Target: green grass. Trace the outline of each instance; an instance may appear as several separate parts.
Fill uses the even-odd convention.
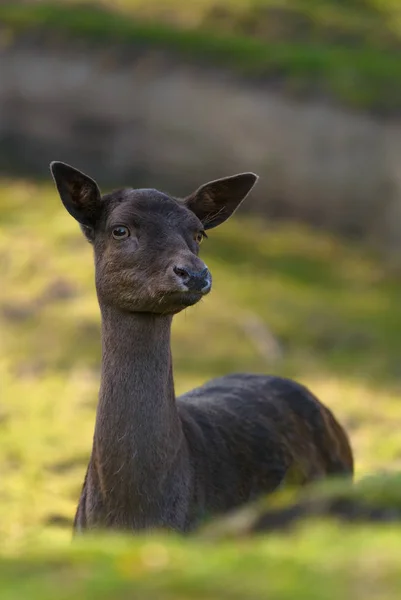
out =
[[[1,595],[6,600],[20,600],[26,598],[37,600],[103,599],[124,600],[132,599],[145,600],[263,600],[270,598],[277,600],[292,600],[296,598],[315,600],[353,600],[358,597],[367,600],[398,600],[401,583],[399,564],[401,529],[396,527],[373,532],[370,528],[351,529],[344,532],[335,527],[315,525],[286,537],[273,536],[268,539],[215,544],[160,538],[145,541],[109,540],[97,540],[69,548],[29,551],[22,557],[3,557],[0,561]]]
[[[70,549],[70,528],[91,446],[99,376],[100,346],[98,308],[94,289],[92,255],[77,226],[62,207],[53,186],[25,182],[0,182],[0,479],[0,580],[1,598],[121,598],[184,599],[265,598],[268,589],[272,598],[398,598],[400,586],[399,558],[401,550],[401,528],[349,527],[326,524],[267,539],[222,541],[161,539],[153,541],[100,541]],[[393,472],[401,467],[401,443],[398,425],[401,421],[400,385],[401,327],[401,281],[366,248],[344,243],[327,235],[304,228],[266,223],[238,215],[204,241],[202,252],[215,277],[213,293],[200,304],[177,316],[173,329],[176,385],[179,394],[213,376],[239,370],[291,375],[312,388],[347,427],[355,451],[357,479],[381,469]]]
[[[39,29],[48,33],[51,41],[55,39],[54,34],[81,37],[96,43],[134,45],[140,44],[174,51],[196,60],[233,67],[241,73],[277,83],[290,94],[327,95],[350,106],[389,113],[399,110],[401,103],[400,18],[398,5],[389,3],[373,7],[373,3],[354,4],[351,9],[333,2],[314,0],[313,4],[299,1],[283,6],[278,2],[201,2],[195,5],[175,2],[164,3],[154,0],[147,2],[122,2],[128,14],[108,10],[97,5],[80,6],[73,2],[24,4],[8,3],[0,5],[0,21],[9,33],[4,37],[10,41],[26,29]]]
[[[102,0],[91,0],[93,4],[113,7],[143,18],[173,23],[181,27],[191,28],[208,26],[220,30],[240,32],[264,39],[291,39],[332,41],[344,44],[358,42],[373,46],[396,47],[400,37],[401,29],[401,10],[398,0],[247,0],[198,0],[193,3],[185,3],[180,0]],[[67,4],[80,4],[79,0],[63,0]]]
[[[217,520],[206,523],[200,532],[200,539],[210,541],[236,541],[258,535],[270,535],[274,532],[288,533],[301,526],[306,528],[312,524],[324,520],[336,524],[346,534],[350,525],[394,524],[398,527],[401,520],[401,474],[381,471],[353,482],[339,478],[316,483],[303,488],[289,487],[276,491],[273,495],[260,498]],[[377,532],[377,526],[372,532]]]

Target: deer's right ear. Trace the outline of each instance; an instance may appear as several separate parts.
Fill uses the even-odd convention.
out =
[[[50,169],[61,199],[67,211],[82,225],[85,233],[86,228],[93,228],[100,215],[101,207],[101,196],[100,191],[95,181],[78,170],[62,162],[54,161],[50,165]]]

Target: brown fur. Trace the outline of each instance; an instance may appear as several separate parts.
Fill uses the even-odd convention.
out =
[[[205,516],[220,514],[287,483],[302,484],[331,475],[353,475],[353,458],[347,436],[330,411],[304,387],[290,380],[262,375],[239,374],[218,378],[180,397],[175,398],[170,343],[171,322],[174,314],[195,303],[210,290],[211,276],[198,254],[198,244],[201,234],[225,221],[236,210],[258,178],[250,172],[206,184],[185,200],[178,200],[154,190],[124,189],[102,197],[95,181],[64,163],[52,163],[51,170],[65,208],[80,222],[84,234],[94,246],[96,285],[102,319],[102,373],[92,452],[75,520],[75,529],[111,528],[137,530],[163,527],[181,531],[192,530]]]

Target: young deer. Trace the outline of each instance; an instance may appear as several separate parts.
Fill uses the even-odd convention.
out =
[[[353,475],[353,458],[347,436],[330,411],[303,386],[283,378],[250,374],[235,374],[215,379],[179,398],[175,398],[170,339],[172,316],[197,302],[211,290],[211,275],[205,263],[198,257],[199,245],[207,230],[218,226],[231,216],[256,183],[257,175],[244,173],[207,183],[184,200],[177,199],[153,189],[124,189],[102,196],[94,180],[64,163],[51,162],[51,171],[64,206],[77,221],[94,249],[96,285],[102,320],[102,370],[93,446],[74,525],[77,532],[89,528],[112,528],[132,530],[167,528],[180,531],[190,531],[207,515],[223,513],[259,495],[271,492],[286,482],[303,484],[330,475]]]

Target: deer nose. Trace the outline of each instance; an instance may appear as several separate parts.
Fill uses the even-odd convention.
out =
[[[200,271],[196,271],[196,272],[181,266],[175,266],[173,269],[175,273],[180,279],[183,284],[187,287],[188,291],[197,291],[205,294],[209,292],[211,288],[211,276],[209,271],[207,267]]]

